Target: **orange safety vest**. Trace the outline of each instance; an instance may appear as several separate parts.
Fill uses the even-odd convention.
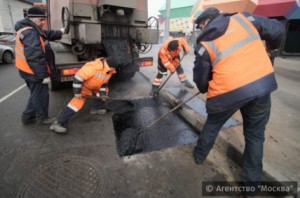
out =
[[[81,93],[83,95],[92,95],[94,91],[95,92],[98,92],[102,85],[108,83],[108,81],[111,77],[111,76],[117,72],[113,68],[113,71],[104,60],[104,58],[99,58],[94,61],[86,63],[76,74],[74,77],[82,82]],[[74,97],[69,103],[67,106],[71,109],[76,112],[80,110],[83,106],[85,102],[86,98],[76,98]]]
[[[34,74],[34,73],[28,64],[26,60],[25,54],[24,51],[24,47],[23,43],[20,40],[21,35],[23,31],[30,29],[32,29],[32,27],[25,27],[18,30],[16,37],[15,57],[15,64],[18,69],[22,71],[30,74]],[[45,51],[45,45],[43,40],[41,36],[38,37],[40,37],[40,41],[42,49]],[[50,70],[48,65],[47,64],[47,69],[50,74]]]
[[[230,18],[230,22],[226,31],[222,36],[212,41],[202,41],[201,43],[209,53],[211,62],[213,67],[212,72],[212,79],[209,83],[207,98],[212,98],[222,94],[227,93],[257,80],[274,72],[273,67],[258,32],[252,23],[242,14],[236,14]]]
[[[181,51],[182,47],[183,46],[188,54],[189,50],[189,47],[185,39],[181,38],[170,38],[165,41],[165,42],[161,47],[158,54],[161,60],[164,67],[166,67],[170,64],[173,64],[174,67],[176,67],[176,64],[175,66],[173,61],[172,63],[173,58],[177,57]],[[172,40],[177,40],[179,45],[177,50],[174,52],[170,52],[168,49],[168,45]]]

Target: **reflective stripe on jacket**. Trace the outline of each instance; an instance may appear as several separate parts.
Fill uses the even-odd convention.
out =
[[[226,31],[223,35],[211,41],[202,41],[201,44],[205,47],[209,54],[211,63],[213,67],[212,72],[212,78],[209,82],[207,97],[207,112],[215,112],[224,110],[224,109],[238,105],[243,102],[265,94],[275,90],[277,86],[272,65],[257,30],[245,16],[240,13],[230,17],[230,21]]]
[[[179,54],[183,47],[184,52],[188,53],[189,51],[189,47],[187,43],[184,38],[168,38],[161,47],[159,51],[158,55],[160,58],[162,63],[166,68],[169,64],[173,64],[172,63],[171,61],[179,56]],[[170,52],[168,49],[168,45],[172,40],[177,40],[179,45],[177,50],[175,51]],[[175,67],[176,67],[176,65],[172,65]]]
[[[108,82],[112,75],[116,73],[115,69],[111,69],[105,60],[105,58],[99,58],[94,61],[86,63],[76,74],[74,77],[73,86],[73,92],[76,93],[81,93],[82,95],[86,95],[88,96],[93,94],[94,93],[99,93],[102,89],[100,88],[105,88],[105,92],[108,92],[108,88],[106,86]],[[67,106],[71,109],[76,112],[80,110],[83,106],[86,100],[85,98],[76,98],[74,97],[69,103]],[[104,86],[106,87],[101,87]]]
[[[25,27],[18,30],[16,37],[15,57],[15,64],[18,69],[22,71],[30,74],[34,74],[34,73],[30,67],[26,60],[24,49],[24,46],[20,39],[21,37],[22,39],[22,32],[29,29],[32,29],[32,27]],[[41,36],[39,36],[42,49],[45,51],[45,45],[43,40]],[[50,74],[50,70],[47,64],[47,69]]]

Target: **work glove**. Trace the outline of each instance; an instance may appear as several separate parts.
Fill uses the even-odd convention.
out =
[[[42,84],[49,84],[50,82],[50,77],[46,77],[48,78],[44,78],[42,82]]]
[[[74,97],[80,99],[82,98],[82,94],[74,94]]]
[[[172,73],[174,73],[176,69],[174,65],[173,64],[169,64],[169,65],[165,67]]]
[[[63,33],[61,34],[66,34],[66,28],[62,27],[64,28],[62,28],[59,30]]]

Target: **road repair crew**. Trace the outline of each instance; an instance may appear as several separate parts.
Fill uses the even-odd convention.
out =
[[[99,58],[91,62],[86,63],[79,71],[75,74],[73,82],[73,89],[74,97],[63,110],[56,121],[50,126],[50,130],[59,133],[66,133],[68,128],[65,128],[65,124],[69,121],[72,116],[82,108],[86,100],[85,96],[90,96],[94,95],[98,96],[100,100],[96,100],[95,106],[97,105],[98,110],[92,110],[91,113],[94,114],[102,114],[106,113],[106,108],[105,110],[102,104],[108,100],[108,82],[112,75],[116,73],[117,61],[112,57],[108,57],[106,58]]]
[[[180,62],[180,54],[182,48],[185,55],[189,52],[189,47],[187,43],[184,38],[168,38],[162,45],[159,51],[158,56],[158,72],[152,84],[152,89],[150,93],[153,96],[159,89],[160,84],[163,77],[163,75],[167,75],[167,71],[168,69],[172,73],[176,71],[179,79],[183,85],[189,88],[194,88],[194,86],[188,81]]]
[[[17,31],[15,53],[15,64],[19,71],[20,76],[25,80],[27,86],[30,91],[30,96],[26,108],[21,115],[21,119],[24,124],[27,124],[36,121],[40,124],[51,124],[56,118],[49,118],[48,114],[49,102],[49,95],[48,84],[50,81],[50,70],[48,61],[49,51],[51,48],[48,42],[54,40],[61,39],[64,30],[62,27],[61,31],[55,30],[42,30],[42,28],[46,22],[46,14],[44,9],[37,6],[35,6],[28,9],[27,15],[25,19],[18,21],[15,25],[15,30]]]
[[[208,8],[195,20],[196,26],[202,30],[202,34],[197,39],[194,51],[196,56],[193,71],[193,79],[201,93],[207,93],[206,109],[208,116],[193,152],[194,157],[196,164],[201,164],[206,158],[213,145],[222,126],[237,110],[240,110],[243,120],[243,125],[245,140],[245,147],[243,155],[243,162],[242,181],[244,185],[257,186],[261,180],[263,151],[264,135],[266,125],[269,119],[271,104],[270,93],[277,89],[277,84],[274,73],[273,67],[267,52],[280,48],[285,33],[285,29],[282,23],[276,20],[246,13],[222,14],[215,8]]]

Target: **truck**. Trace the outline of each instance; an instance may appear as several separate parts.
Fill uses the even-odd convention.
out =
[[[58,89],[62,87],[63,83],[72,81],[75,73],[87,62],[99,57],[113,56],[118,61],[117,73],[114,78],[121,81],[132,78],[139,69],[141,67],[153,65],[153,57],[140,57],[140,54],[145,53],[151,49],[152,44],[157,44],[159,35],[158,20],[154,17],[148,17],[148,7],[147,0],[127,0],[123,1],[119,0],[47,0],[46,7],[47,5],[48,18],[47,25],[49,29],[65,29],[62,39],[54,42],[50,42],[53,53],[51,64],[54,66],[55,75],[52,75],[49,87],[52,90]]]

